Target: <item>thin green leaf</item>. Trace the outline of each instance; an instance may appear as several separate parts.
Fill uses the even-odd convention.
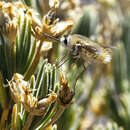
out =
[[[37,89],[37,91],[35,91],[34,96],[38,97],[39,96],[39,92],[40,92],[42,85],[41,87],[42,83],[43,79],[44,81],[44,71],[43,73],[44,69],[45,64],[46,66],[47,61],[45,60],[42,65],[40,71],[39,69],[38,77],[37,77],[35,89]]]
[[[22,73],[23,73],[24,76],[25,74],[29,68],[32,62],[35,55],[36,49],[36,40],[34,40],[32,47],[33,48],[31,48],[29,53],[30,53],[27,61],[26,64]]]

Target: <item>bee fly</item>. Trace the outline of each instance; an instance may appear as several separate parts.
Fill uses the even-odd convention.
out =
[[[100,44],[96,43],[84,36],[77,34],[69,35],[65,35],[63,36],[59,39],[56,38],[47,34],[42,32],[42,34],[43,34],[48,37],[53,39],[61,43],[62,47],[63,46],[69,50],[69,53],[74,57],[72,58],[81,59],[84,61],[88,61],[86,62],[90,63],[94,62],[103,63],[105,64],[111,61],[111,49],[112,47],[108,45]]]
[[[108,45],[100,44],[96,43],[84,36],[77,34],[69,35],[65,35],[63,36],[59,39],[49,35],[50,34],[47,34],[43,32],[41,32],[43,35],[53,39],[60,43],[61,43],[61,45],[69,50],[69,53],[74,57],[72,58],[81,59],[84,61],[87,61],[88,65],[93,62],[103,63],[106,64],[110,62],[112,58],[111,53],[111,49],[114,48]],[[84,72],[85,72],[86,68],[83,63],[84,70],[79,73],[75,79],[73,86],[75,92],[75,88],[77,81]],[[57,66],[59,67],[60,66],[68,60],[69,59],[65,60],[64,61],[61,65]],[[62,61],[64,59],[63,57]]]

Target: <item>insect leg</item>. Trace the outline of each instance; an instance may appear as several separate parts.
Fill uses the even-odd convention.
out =
[[[67,56],[65,60],[65,57],[62,61],[64,62],[60,62],[58,66],[56,67],[59,68],[63,65],[63,64],[69,60],[69,56]]]
[[[56,62],[55,63],[58,68],[60,68],[69,58],[69,52],[66,53],[68,54],[66,54],[61,58],[56,59]]]
[[[55,62],[56,65],[62,61],[63,61],[63,60],[68,54],[69,53],[66,54],[62,57],[57,58]]]
[[[83,76],[83,74],[86,70],[88,66],[86,67],[83,63],[83,70],[77,75],[73,84],[73,89],[75,93],[75,87],[78,80],[81,76],[82,74]],[[89,65],[89,64],[88,63],[88,65]]]

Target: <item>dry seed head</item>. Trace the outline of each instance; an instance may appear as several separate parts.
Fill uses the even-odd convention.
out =
[[[70,106],[72,104],[72,100],[74,96],[74,94],[75,94],[73,90],[72,91],[68,88],[70,87],[62,86],[61,87],[58,94],[58,102],[61,106],[66,107]]]
[[[58,101],[61,106],[66,107],[70,106],[72,104],[72,100],[74,95],[74,91],[72,89],[72,92],[68,86],[68,82],[66,78],[65,79],[65,74],[62,72],[61,71],[60,78],[60,83],[61,87],[58,94]]]

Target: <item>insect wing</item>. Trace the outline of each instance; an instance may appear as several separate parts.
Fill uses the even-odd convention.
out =
[[[86,37],[81,35],[75,34],[74,33],[73,38],[74,38],[76,43],[80,43],[82,48],[84,49],[88,52],[95,54],[98,54],[96,55],[100,54],[101,51],[100,46],[101,45],[97,45],[99,44],[93,42]]]
[[[111,47],[109,45],[99,44],[94,42],[86,37],[76,34],[75,34],[72,36],[76,39],[77,43],[80,43],[82,48],[82,56],[84,56],[86,55],[88,60],[100,62],[107,63],[111,61]],[[84,58],[86,57],[82,57]]]

